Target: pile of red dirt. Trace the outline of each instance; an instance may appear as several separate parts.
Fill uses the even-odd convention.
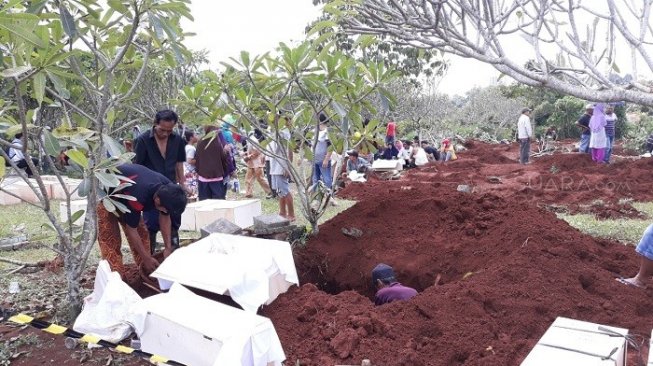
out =
[[[308,283],[281,296],[263,312],[272,319],[284,347],[290,365],[298,361],[303,365],[355,364],[366,358],[376,365],[518,365],[557,316],[562,316],[627,328],[633,333],[649,335],[652,317],[653,291],[629,287],[616,282],[614,277],[634,275],[638,266],[638,258],[632,247],[584,235],[541,206],[559,195],[561,204],[586,204],[594,198],[612,202],[626,197],[638,200],[652,199],[653,193],[644,191],[643,172],[653,166],[653,162],[642,161],[597,167],[579,155],[546,157],[526,167],[515,163],[516,146],[475,144],[456,161],[409,171],[401,180],[352,185],[341,194],[358,199],[358,203],[322,226],[319,235],[294,253],[301,283]],[[591,189],[587,192],[537,190],[524,184],[523,178],[557,175],[564,172],[596,181],[610,177],[632,184],[627,192]],[[419,290],[420,294],[411,300],[375,307],[372,302],[371,269],[380,262],[392,265],[400,281]],[[357,239],[342,235],[342,227],[362,229],[363,236]],[[474,189],[472,193],[456,192],[458,184],[470,184]],[[443,278],[439,285],[433,284],[438,273]],[[499,158],[489,162],[493,153],[511,161]],[[554,163],[560,171],[552,172]]]

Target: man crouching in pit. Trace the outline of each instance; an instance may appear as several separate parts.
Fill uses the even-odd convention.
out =
[[[171,222],[170,215],[180,214],[185,210],[187,202],[186,194],[181,186],[171,182],[168,178],[141,165],[131,164],[123,164],[118,167],[119,174],[133,181],[131,185],[116,193],[121,195],[134,197],[135,201],[115,196],[111,198],[129,208],[130,212],[122,213],[118,211],[109,212],[101,201],[97,207],[98,231],[98,240],[102,258],[107,260],[112,271],[118,272],[124,281],[126,274],[122,258],[120,224],[126,237],[134,259],[143,280],[150,282],[148,277],[159,266],[159,262],[151,255],[150,248],[149,234],[142,219],[142,211],[155,209],[159,211],[159,222],[165,247],[164,256],[166,257],[172,252],[171,239]],[[114,189],[110,189],[106,194],[112,194]]]

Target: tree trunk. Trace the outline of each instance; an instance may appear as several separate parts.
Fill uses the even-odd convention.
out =
[[[67,290],[67,294],[66,298],[67,304],[66,314],[71,322],[78,316],[81,311],[83,302],[83,296],[81,289],[79,278],[76,274],[78,273],[79,261],[77,257],[74,253],[67,253],[64,257],[64,271],[66,279]]]

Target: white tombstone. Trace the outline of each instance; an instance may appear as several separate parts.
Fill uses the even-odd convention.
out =
[[[73,215],[80,210],[87,210],[87,199],[82,199],[80,200],[71,200],[71,215]],[[60,203],[60,219],[62,223],[68,220],[67,211],[67,207],[68,207],[67,203],[64,201]],[[73,224],[78,225],[83,225],[85,216],[85,211],[78,219],[73,222]]]
[[[248,200],[240,200],[236,201],[230,200],[205,200],[191,203],[187,205],[186,209],[182,215],[180,230],[194,231],[198,231],[203,227],[221,218],[228,220],[242,228],[246,228],[253,225],[253,218],[262,214],[262,209],[260,199],[250,199]]]

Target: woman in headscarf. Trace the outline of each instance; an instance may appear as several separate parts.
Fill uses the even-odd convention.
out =
[[[594,108],[593,114],[590,120],[589,128],[591,133],[589,146],[591,151],[592,160],[600,164],[605,163],[604,159],[605,155],[605,150],[607,146],[607,138],[605,128],[607,123],[604,111],[605,105],[602,103],[597,103]]]

